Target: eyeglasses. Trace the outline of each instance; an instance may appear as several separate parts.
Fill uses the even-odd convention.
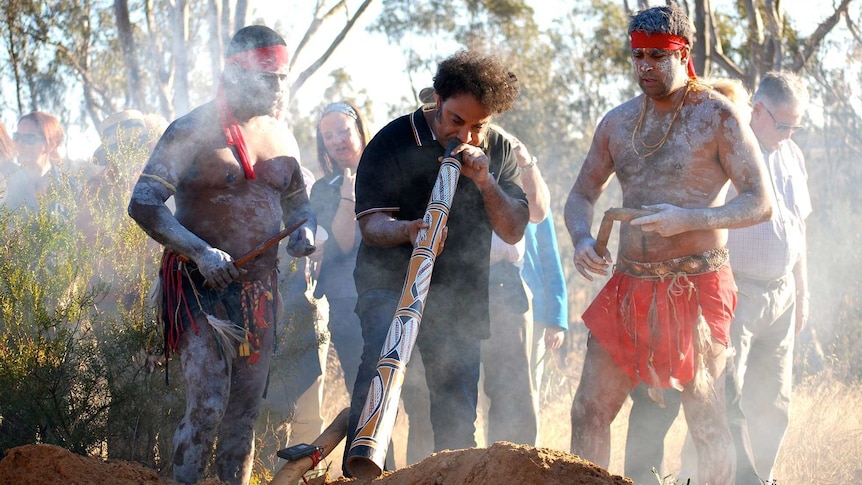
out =
[[[13,141],[25,145],[33,145],[45,142],[45,138],[43,136],[35,134],[23,134],[16,132],[13,135]]]
[[[796,131],[805,128],[801,125],[792,125],[784,123],[778,122],[774,116],[768,108],[764,105],[762,105],[771,118],[773,122],[775,130],[783,132],[790,132],[791,134]]]

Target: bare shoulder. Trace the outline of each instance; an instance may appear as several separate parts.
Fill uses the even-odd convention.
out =
[[[600,122],[597,130],[622,129],[627,131],[631,128],[625,125],[627,121],[637,116],[642,111],[643,105],[643,94],[625,102],[613,108],[607,112]]]
[[[195,159],[198,152],[214,147],[221,133],[213,104],[208,104],[199,107],[169,124],[153,151],[144,172],[159,170],[158,166],[174,166],[179,164],[190,163]]]
[[[742,113],[739,111],[739,107],[722,94],[716,91],[707,85],[697,84],[690,91],[687,98],[686,103],[693,112],[703,117],[716,117],[722,121],[730,119],[741,124],[743,119]]]

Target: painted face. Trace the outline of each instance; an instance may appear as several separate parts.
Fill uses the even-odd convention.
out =
[[[364,146],[355,120],[347,114],[339,112],[330,112],[322,117],[319,126],[326,150],[330,157],[342,170],[348,167],[355,170],[359,163]]]
[[[687,55],[686,49],[678,51],[656,48],[634,48],[632,52],[632,65],[639,85],[643,92],[653,98],[664,98],[681,85],[685,78],[685,70],[684,65],[681,61],[683,52]]]
[[[435,131],[438,141],[445,146],[451,139],[456,138],[462,142],[476,146],[481,145],[487,134],[491,115],[472,94],[463,94],[453,96],[441,102],[438,96],[436,117],[437,125]]]
[[[39,126],[34,122],[28,119],[24,119],[18,123],[17,130],[13,135],[18,153],[18,160],[21,165],[46,162],[49,156],[50,152],[45,136]]]
[[[283,74],[263,71],[240,70],[240,81],[239,92],[251,112],[258,113],[269,114],[281,106],[282,99],[285,94],[287,86],[287,74]]]
[[[757,102],[753,110],[751,125],[754,132],[761,144],[768,149],[775,149],[780,142],[791,138],[794,133],[802,127],[801,123],[804,112],[804,108],[797,103],[789,103],[785,105],[766,105],[769,103]]]

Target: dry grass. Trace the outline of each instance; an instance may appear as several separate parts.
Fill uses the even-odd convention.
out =
[[[862,483],[862,404],[862,384],[843,384],[825,373],[807,379],[795,388],[789,428],[776,468],[777,485],[816,483],[820,485]],[[569,450],[570,428],[569,411],[577,384],[582,357],[576,347],[564,362],[558,355],[550,368],[549,392],[544,395],[540,429],[540,446],[561,450]],[[333,418],[342,407],[348,405],[348,397],[338,380],[342,379],[336,356],[331,352],[325,403],[325,415],[328,420]],[[622,475],[624,466],[624,445],[630,401],[624,405],[612,427],[612,450],[609,472]],[[684,420],[681,415],[671,428],[665,443],[666,464],[662,475],[679,473],[682,444],[686,431]],[[406,422],[399,417],[394,435],[396,442],[393,449],[397,466],[404,466],[405,460],[403,447],[399,447],[399,440],[406,439]],[[342,445],[328,459],[332,476],[340,476]],[[481,426],[481,411],[477,423]],[[685,477],[677,481],[684,485]]]
[[[822,485],[862,483],[862,395],[862,384],[847,384],[837,381],[826,372],[818,376],[807,378],[794,389],[789,428],[779,455],[775,473],[777,485],[792,484],[815,484]],[[541,419],[541,445],[562,450],[568,449],[571,429],[568,412],[574,393],[573,386],[563,385],[555,399],[546,404]],[[681,413],[669,431],[665,444],[665,468],[661,475],[678,475],[680,470],[680,455],[686,432],[686,424]],[[612,426],[612,448],[609,472],[622,475],[624,466],[624,450],[628,415],[631,404],[628,400]],[[680,477],[678,482],[684,484],[688,477]],[[561,377],[559,381],[571,381],[571,378]]]

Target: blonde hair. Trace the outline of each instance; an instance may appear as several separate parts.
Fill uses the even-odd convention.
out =
[[[751,108],[750,93],[740,79],[724,78],[717,78],[706,82],[714,90],[724,96],[735,105],[740,114],[747,123],[750,119],[751,113]]]

